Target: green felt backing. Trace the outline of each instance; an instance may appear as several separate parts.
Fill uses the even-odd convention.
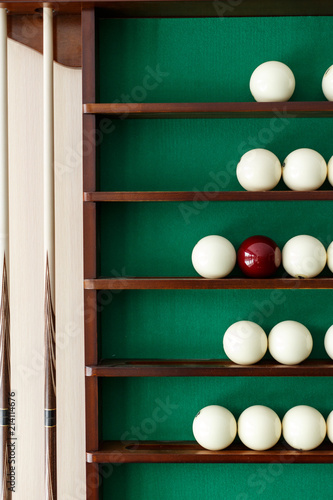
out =
[[[103,400],[101,435],[103,439],[138,440],[193,440],[192,427],[193,419],[199,410],[207,405],[218,404],[227,407],[237,419],[242,411],[250,406],[261,404],[273,408],[281,418],[291,407],[303,404],[316,407],[326,418],[333,407],[332,380],[328,377],[315,377],[308,379],[300,377],[233,377],[206,377],[158,378],[133,378],[103,379],[101,383],[101,392]]]
[[[332,381],[327,378],[304,379],[300,378],[239,378],[223,378],[110,379],[101,381],[103,406],[101,431],[103,439],[139,440],[192,440],[193,436],[191,431],[193,418],[199,409],[209,404],[221,404],[230,409],[237,419],[244,409],[254,404],[263,404],[271,407],[282,417],[290,407],[300,404],[314,405],[326,417],[333,407]],[[319,499],[330,498],[333,465],[292,465],[288,464],[262,465],[169,465],[119,465],[112,467],[102,467],[103,486],[103,499],[142,500],[171,500],[208,498],[212,499],[250,499],[258,497],[268,499],[278,498],[309,499],[314,495]]]
[[[103,380],[101,391],[103,402],[102,425],[102,439],[141,440],[192,440],[192,420],[199,409],[209,404],[221,404],[230,409],[237,419],[244,409],[254,404],[263,404],[271,407],[282,417],[289,408],[298,404],[309,404],[319,409],[326,418],[333,407],[332,381],[327,378],[304,379],[300,378],[238,378],[232,380],[224,378],[119,379]],[[119,498],[124,500],[177,499],[190,499],[209,498],[213,499],[256,498],[259,493],[261,498],[292,498],[299,499],[310,498],[314,493],[316,498],[330,498],[333,465],[318,466],[314,465],[223,465],[219,466],[177,465],[120,465],[113,468],[103,467],[103,499]]]
[[[114,276],[124,275],[131,276],[197,276],[191,261],[192,249],[201,238],[210,234],[222,235],[232,242],[236,249],[249,236],[260,234],[272,237],[281,248],[291,238],[299,234],[309,234],[320,239],[327,248],[333,237],[332,202],[210,202],[199,204],[195,202],[181,203],[104,203],[100,208],[101,275]]]
[[[314,341],[314,346],[310,357],[318,359],[329,359],[324,348],[324,336],[327,330],[333,323],[333,291],[319,290],[315,293],[310,290],[224,290],[178,291],[169,290],[155,291],[124,291],[119,293],[103,292],[101,299],[102,309],[100,329],[101,357],[106,358],[129,358],[204,359],[225,358],[222,343],[223,334],[230,325],[239,320],[249,320],[260,324],[268,334],[271,328],[279,322],[291,319],[305,324],[312,334]]]
[[[210,465],[155,464],[104,466],[101,471],[102,477],[108,478],[103,482],[103,499],[111,500],[162,500],[166,499],[171,500],[259,500],[286,499],[301,500],[327,500],[331,498],[330,486],[332,479],[333,465],[312,465],[278,464],[244,464],[236,465],[230,464]]]
[[[109,128],[99,127],[105,129],[98,152],[100,170],[100,189],[113,191],[122,190],[167,190],[204,191],[243,190],[236,179],[236,166],[241,156],[246,152],[255,148],[265,148],[276,154],[282,163],[289,153],[299,148],[311,148],[321,153],[328,162],[333,153],[332,135],[333,131],[333,119],[295,119],[281,115],[268,119],[206,119],[130,120],[113,120]]]
[[[296,86],[293,100],[322,100],[321,80],[325,71],[332,63],[330,40],[333,26],[333,19],[329,17],[288,17],[269,18],[146,19],[109,19],[99,21],[99,63],[98,70],[99,82],[99,97],[101,102],[110,102],[117,100],[128,102],[191,102],[248,101],[252,99],[249,89],[250,76],[256,67],[265,61],[278,60],[288,65],[295,74]],[[157,69],[158,75],[154,79],[146,76]]]
[[[331,39],[333,18],[288,18],[154,19],[102,19],[98,25],[98,97],[101,102],[123,101],[142,102],[250,101],[249,82],[252,71],[265,60],[280,60],[289,65],[296,76],[296,90],[292,100],[322,100],[321,78],[332,62]],[[333,155],[333,119],[295,119],[284,116],[269,119],[219,120],[115,120],[99,122],[98,175],[100,190],[240,190],[234,171],[241,155],[256,147],[270,149],[282,160],[296,148],[307,147],[317,150],[328,160]],[[245,290],[155,291],[104,292],[100,294],[100,355],[105,358],[135,357],[184,358],[224,358],[222,339],[224,330],[238,319],[249,319],[262,325],[267,332],[278,322],[287,319],[301,321],[311,330],[314,340],[313,358],[324,358],[323,338],[326,330],[333,322],[332,291],[300,290]],[[247,236],[266,233],[281,246],[295,234],[313,234],[327,246],[333,239],[332,206],[330,202],[217,203],[204,200],[200,203],[102,204],[98,209],[100,273],[109,276],[196,276],[191,261],[191,251],[197,241],[208,234],[223,234],[237,247]],[[185,378],[105,379],[100,381],[101,421],[101,439],[193,439],[191,430],[193,417],[200,408],[213,403],[225,405],[238,417],[242,410],[253,404],[267,404],[281,415],[296,404],[314,405],[326,416],[333,407],[332,381],[328,378],[265,378]],[[140,465],[134,464],[102,468],[101,499],[106,500],[196,500],[200,498],[238,500],[291,498],[296,499],[331,498],[332,465]],[[162,424],[153,420],[154,410],[169,400],[174,407]]]

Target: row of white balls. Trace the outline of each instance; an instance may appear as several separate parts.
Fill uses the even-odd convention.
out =
[[[250,191],[266,191],[271,190],[276,187],[282,177],[284,182],[290,190],[301,191],[312,191],[318,189],[325,181],[327,177],[333,187],[333,157],[329,160],[328,165],[322,155],[313,149],[305,148],[298,149],[290,153],[285,159],[282,166],[276,155],[270,151],[262,148],[258,148],[249,151],[242,156],[237,166],[236,173],[238,181],[245,190]]]
[[[283,418],[282,423],[275,411],[268,407],[260,405],[251,406],[242,412],[237,423],[235,418],[229,410],[219,405],[212,405],[204,408],[195,416],[193,423],[193,433],[196,440],[203,448],[214,451],[225,449],[234,441],[238,429],[238,436],[245,446],[256,451],[263,451],[274,447],[282,435],[286,442],[293,448],[299,450],[311,450],[317,448],[323,441],[327,434],[329,439],[333,444],[333,410],[326,421],[320,412],[314,408],[306,405],[295,406],[288,411]]]
[[[282,252],[282,264],[286,272],[293,277],[298,278],[312,278],[320,274],[327,264],[331,272],[333,272],[333,241],[329,246],[327,252],[323,244],[317,239],[309,235],[299,235],[290,239],[284,246]],[[215,279],[225,277],[231,273],[236,264],[236,250],[230,241],[223,237],[218,235],[210,235],[201,239],[195,246],[192,252],[192,264],[199,275],[205,278]]]
[[[296,83],[294,75],[290,68],[285,64],[278,61],[268,61],[257,67],[252,74],[250,81],[250,91],[257,102],[284,102],[290,99],[294,92]],[[325,73],[322,80],[322,90],[327,100],[332,101],[333,99],[333,66],[330,66]]]
[[[226,354],[230,360],[237,364],[244,365],[250,365],[256,363],[262,359],[268,349],[273,358],[281,364],[290,365],[297,365],[309,357],[313,347],[313,341],[311,333],[304,325],[299,322],[288,320],[281,322],[274,326],[267,337],[262,327],[255,323],[250,321],[239,321],[230,326],[226,331],[223,338],[223,347]],[[327,331],[325,336],[324,343],[325,349],[329,357],[333,360],[333,325]]]

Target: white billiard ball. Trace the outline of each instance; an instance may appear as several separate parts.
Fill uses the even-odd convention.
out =
[[[333,410],[329,415],[327,419],[327,435],[329,440],[333,443]]]
[[[333,271],[333,243],[332,241],[327,250],[327,263],[328,267],[332,273]]]
[[[250,91],[254,98],[258,102],[284,102],[289,100],[293,94],[295,89],[295,78],[293,73],[289,67],[283,63],[276,61],[268,61],[257,67],[252,74],[250,81]]]
[[[267,337],[263,329],[256,323],[249,321],[238,321],[229,327],[225,333],[223,339],[223,347],[225,352],[229,359],[238,364],[243,365],[250,365],[255,363],[262,359],[267,350]]]
[[[286,413],[282,421],[282,425],[283,437],[290,446],[298,450],[311,450],[317,448],[323,441],[326,435],[326,423],[324,418],[319,411],[312,407],[304,405],[300,405],[292,408]]]
[[[281,434],[281,422],[277,414],[271,409],[265,406],[258,405],[252,406],[243,411],[238,420],[238,434],[240,439],[244,445],[253,450],[262,451],[272,448],[279,441]]]
[[[327,176],[327,165],[325,159],[317,152],[308,148],[301,148],[289,154],[284,161],[282,168],[282,172],[283,180],[290,189],[297,191],[312,191],[318,189],[324,182]]]
[[[313,340],[310,331],[302,324],[295,321],[288,320],[279,323],[270,331],[268,338],[268,349],[274,359],[280,363],[288,365],[294,365],[302,362],[310,355],[313,345]]]
[[[248,191],[267,191],[272,189],[277,185],[281,178],[282,172],[281,164],[278,158],[271,152],[265,149],[258,148],[249,151],[242,156],[237,166],[236,172],[237,178],[242,187]]]
[[[229,240],[221,236],[215,235],[203,237],[195,246],[192,253],[192,262],[197,273],[203,277],[212,279],[225,277],[232,271],[236,263],[236,253],[235,249]]]
[[[325,96],[328,101],[333,101],[333,65],[326,70],[326,71],[323,77],[322,82],[322,89]]]
[[[328,179],[329,183],[333,186],[333,155],[328,162]]]
[[[332,360],[333,358],[333,324],[327,331],[325,335],[324,342],[325,349],[328,355]]]
[[[308,235],[299,235],[290,239],[283,248],[282,253],[282,263],[285,270],[292,276],[298,278],[311,278],[316,276],[322,272],[326,264],[327,259],[327,255],[324,245],[317,239]]]
[[[193,424],[193,433],[196,440],[203,448],[214,451],[225,449],[234,441],[237,431],[237,424],[234,416],[229,410],[221,406],[215,405],[211,405],[200,410],[194,419]]]

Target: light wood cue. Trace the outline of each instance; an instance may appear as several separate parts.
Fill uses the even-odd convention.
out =
[[[1,491],[0,498],[6,500],[11,499],[9,468],[10,433],[9,422],[10,370],[10,322],[9,299],[9,284],[8,280],[9,262],[9,202],[8,179],[8,99],[7,76],[7,10],[1,6],[0,9],[0,259],[2,260],[1,287],[0,316],[0,426],[1,453],[0,456],[1,463],[0,467],[1,473]]]
[[[55,500],[57,496],[57,468],[56,463],[57,459],[56,448],[57,444],[56,437],[56,380],[55,309],[54,305],[55,293],[55,239],[54,228],[55,224],[54,211],[54,127],[53,104],[53,12],[51,7],[43,7],[43,48],[44,120],[44,234],[45,278],[44,318],[45,322],[45,496],[45,500]]]

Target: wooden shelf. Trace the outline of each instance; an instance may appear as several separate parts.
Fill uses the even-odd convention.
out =
[[[317,102],[287,102],[279,103],[245,102],[201,103],[87,103],[83,105],[83,112],[86,114],[103,115],[111,115],[117,118],[123,117],[132,118],[256,118],[275,117],[279,118],[322,117],[333,117],[333,102],[325,101],[319,101]]]
[[[220,451],[210,451],[204,449],[194,442],[180,441],[145,442],[103,441],[98,451],[87,451],[87,463],[271,463],[275,462],[282,463],[333,463],[333,445],[326,442],[315,450],[301,452],[290,448],[287,444],[279,443],[271,450],[263,451],[254,451],[246,448],[244,445],[236,443],[231,445],[228,449]]]
[[[206,376],[210,377],[221,376],[301,376],[333,376],[333,361],[327,360],[307,360],[298,365],[289,366],[280,364],[273,360],[264,360],[257,364],[246,366],[238,365],[228,360],[169,360],[147,359],[130,359],[125,360],[103,360],[97,365],[86,367],[86,376],[91,377],[163,377]]]
[[[333,360],[308,360],[297,366],[280,365],[273,360],[264,360],[253,366],[238,366],[227,360],[174,360],[140,359],[106,360],[98,362],[98,297],[97,290],[159,290],[252,289],[333,289],[333,278],[328,273],[312,279],[295,279],[284,275],[282,270],[275,279],[249,279],[245,277],[233,277],[211,280],[198,277],[139,277],[95,278],[97,275],[98,248],[96,244],[98,237],[98,202],[172,202],[209,200],[214,201],[333,200],[333,190],[329,188],[313,192],[274,191],[262,193],[254,193],[242,191],[210,193],[170,191],[166,192],[96,192],[96,160],[98,156],[95,142],[90,140],[101,118],[107,117],[107,122],[128,118],[146,119],[183,118],[270,118],[274,121],[298,118],[333,118],[333,102],[323,101],[315,102],[259,103],[254,102],[196,103],[96,103],[96,48],[95,43],[100,19],[104,17],[152,18],[175,17],[242,17],[246,16],[333,15],[333,3],[328,0],[301,0],[294,2],[287,0],[274,1],[244,0],[235,5],[223,1],[199,0],[101,0],[93,3],[83,0],[82,30],[83,48],[83,137],[88,149],[84,159],[84,212],[85,310],[93,313],[85,318],[86,408],[87,451],[87,475],[92,485],[100,482],[98,463],[147,463],[333,463],[333,445],[325,441],[317,450],[302,452],[293,450],[281,440],[272,450],[260,452],[250,450],[237,441],[226,450],[215,452],[205,450],[194,442],[174,441],[158,442],[100,441],[101,434],[99,426],[102,401],[99,392],[100,377],[267,376],[333,376]],[[91,490],[93,500],[98,500],[99,494],[97,487]],[[69,7],[75,2],[68,0]]]
[[[333,289],[333,278],[315,278],[307,279],[285,278],[258,279],[240,278],[207,279],[196,277],[126,277],[122,278],[110,278],[88,279],[84,279],[84,288],[87,290],[117,290],[170,289],[270,289]]]
[[[317,200],[328,201],[333,201],[333,190],[327,190],[306,192],[288,191],[272,191],[260,192],[238,191],[205,192],[187,191],[164,191],[118,192],[84,192],[84,202],[152,202],[211,201],[306,201],[313,201]]]

